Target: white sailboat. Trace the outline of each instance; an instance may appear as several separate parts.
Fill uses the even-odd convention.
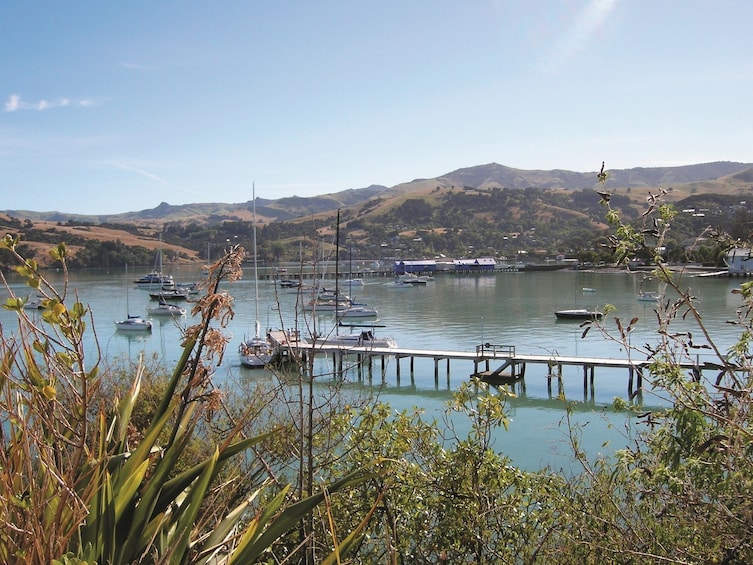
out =
[[[129,296],[127,280],[128,278],[128,267],[126,264],[126,294],[127,318],[115,322],[116,328],[117,330],[143,332],[151,332],[152,328],[152,320],[139,316],[130,314],[129,303]]]
[[[323,338],[322,342],[329,345],[334,344],[345,347],[397,348],[397,344],[394,339],[387,337],[375,337],[373,328],[364,330],[357,333],[341,334],[340,329],[344,327],[339,319],[351,317],[375,317],[379,314],[375,309],[365,304],[355,304],[348,297],[348,302],[343,309],[337,308],[336,313],[337,322],[334,329],[334,333]],[[335,259],[336,270],[335,279],[335,296],[339,298],[339,245],[340,211],[338,208],[337,213]]]
[[[345,308],[337,310],[336,314],[338,318],[373,318],[378,317],[378,312],[376,308],[364,303],[357,303],[351,300],[350,303]],[[359,280],[362,287],[363,283],[362,279],[353,279],[351,278],[347,280],[348,286],[349,297],[352,296],[352,287],[354,283],[354,280]],[[352,275],[352,245],[349,251],[349,275]]]
[[[270,363],[273,357],[274,351],[272,347],[266,338],[261,336],[258,308],[259,299],[258,294],[258,273],[257,258],[256,225],[255,194],[255,187],[254,185],[252,190],[253,204],[253,231],[254,265],[255,303],[255,333],[253,337],[244,340],[239,347],[239,351],[240,361],[243,366],[251,368],[261,368]]]
[[[147,286],[147,287],[167,290],[175,288],[175,282],[172,275],[165,275],[163,272],[162,237],[160,232],[159,239],[159,245],[153,270],[149,273],[133,281],[136,284],[141,287]]]
[[[160,296],[157,305],[153,305],[147,306],[147,311],[150,315],[182,317],[186,315],[186,309],[176,304],[167,302],[164,297]]]

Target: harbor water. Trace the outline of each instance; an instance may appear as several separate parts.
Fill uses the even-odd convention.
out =
[[[472,351],[481,343],[511,346],[520,354],[572,356],[627,359],[624,346],[593,327],[583,338],[584,328],[577,322],[556,320],[555,310],[578,308],[602,308],[609,303],[617,309],[602,321],[605,330],[614,330],[616,316],[626,325],[633,317],[638,319],[630,338],[632,347],[658,343],[655,303],[636,300],[640,290],[657,291],[655,281],[644,281],[645,274],[618,272],[586,272],[567,270],[548,272],[508,272],[485,275],[438,275],[427,284],[397,288],[389,278],[365,278],[365,285],[351,286],[341,282],[341,290],[379,310],[376,335],[393,337],[401,348]],[[555,380],[549,387],[546,365],[528,365],[524,381],[513,386],[515,396],[508,399],[509,429],[496,434],[494,448],[521,467],[532,470],[546,466],[566,470],[571,466],[568,447],[565,402],[572,408],[572,422],[582,427],[581,444],[591,456],[606,455],[625,445],[637,424],[629,413],[612,411],[613,398],[628,399],[628,375],[626,370],[595,368],[594,389],[584,389],[582,366],[563,367],[561,392]],[[145,315],[150,293],[136,287],[122,271],[91,270],[71,273],[69,287],[92,310],[97,344],[105,361],[155,355],[169,368],[180,358],[180,327],[191,322],[190,305],[188,319],[155,319],[152,334],[133,335],[115,330],[114,321],[125,318],[127,313]],[[373,361],[374,377],[365,379],[354,370],[346,372],[347,390],[372,393],[396,411],[421,407],[428,418],[442,420],[442,414],[453,393],[474,372],[472,361],[440,361],[436,379],[434,359],[416,359],[411,372],[409,359],[401,359],[399,380],[394,356],[388,358],[383,377],[379,360]],[[741,280],[719,277],[683,276],[680,286],[696,297],[705,325],[723,351],[739,336],[734,325],[729,324],[742,300],[730,290],[739,287]],[[269,378],[265,370],[241,368],[236,351],[243,338],[253,334],[256,309],[251,268],[242,279],[223,288],[235,298],[235,316],[226,330],[231,339],[225,359],[215,375],[216,383],[226,386],[239,380]],[[317,314],[315,328],[305,321],[296,305],[307,298],[263,280],[259,282],[258,318],[263,329],[298,328],[303,336],[312,329],[322,334],[334,330],[332,313]],[[648,387],[639,400],[648,409],[665,407],[665,401]],[[186,267],[171,272],[179,282],[192,282],[203,276],[197,268]],[[15,313],[1,310],[0,321],[6,336],[15,330]],[[696,343],[703,341],[699,329],[688,319],[678,321],[675,330],[692,331]],[[317,373],[333,374],[332,359],[322,356],[316,360]],[[30,290],[11,277],[11,287],[20,297],[30,295]],[[62,274],[48,273],[52,283],[62,283]],[[461,433],[469,427],[466,421],[453,422]],[[349,323],[364,324],[374,320],[348,319]],[[324,285],[334,287],[332,279]]]

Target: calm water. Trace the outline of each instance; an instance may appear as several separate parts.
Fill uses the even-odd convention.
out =
[[[390,288],[388,279],[368,278],[366,287],[353,287],[350,295],[377,308],[384,327],[375,331],[395,338],[400,347],[473,351],[478,343],[513,345],[518,353],[625,358],[621,346],[592,329],[584,340],[578,323],[555,321],[554,310],[615,304],[620,319],[640,318],[631,339],[633,346],[656,342],[654,304],[636,301],[643,275],[619,273],[608,274],[559,271],[473,276],[441,275],[425,286],[404,289]],[[498,435],[495,447],[520,466],[533,469],[546,464],[567,468],[563,403],[557,399],[556,383],[548,390],[545,366],[528,365],[524,387],[516,386],[518,397],[510,402],[511,427]],[[103,355],[110,360],[119,356],[134,359],[141,353],[159,355],[168,366],[178,360],[180,331],[173,321],[156,319],[152,335],[134,336],[115,331],[113,322],[127,315],[125,272],[73,272],[70,287],[94,312],[96,333]],[[630,416],[613,413],[609,408],[614,397],[627,397],[627,372],[596,369],[594,392],[584,391],[581,367],[564,367],[564,393],[574,405],[574,421],[586,426],[582,439],[589,453],[608,452],[625,444],[624,431]],[[444,361],[440,362],[438,383],[434,379],[434,361],[416,359],[412,376],[408,359],[401,360],[401,379],[396,380],[395,359],[389,359],[382,387],[380,363],[375,361],[372,387],[397,410],[418,406],[437,419],[452,393],[474,370],[471,362],[451,361],[449,375]],[[729,291],[739,285],[741,279],[685,277],[681,284],[697,297],[711,334],[725,347],[735,342],[736,328],[724,322],[733,318],[741,300]],[[253,332],[255,314],[253,280],[241,280],[226,287],[235,298],[235,317],[227,330],[233,335],[224,364],[218,371],[217,380],[254,379],[262,375],[241,367],[234,352],[244,336]],[[263,328],[294,327],[296,295],[260,281],[259,318]],[[130,284],[127,295],[131,313],[146,314],[149,293]],[[173,271],[177,281],[189,282],[201,276],[196,268]],[[14,315],[2,310],[0,320],[7,334],[13,327]],[[331,316],[317,316],[317,329],[321,332],[331,328]],[[662,403],[648,391],[642,396],[645,406],[658,406]],[[328,359],[320,359],[317,370],[323,373],[332,371]],[[355,373],[347,375],[355,388],[367,387]],[[695,342],[702,338],[696,328],[686,324],[683,329],[694,331]],[[11,285],[19,295],[29,294],[22,285]],[[612,315],[604,324],[613,329]],[[657,290],[646,283],[645,290]]]

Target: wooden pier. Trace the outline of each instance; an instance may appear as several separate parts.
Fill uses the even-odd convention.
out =
[[[395,359],[396,377],[399,383],[401,376],[401,360],[408,358],[411,377],[413,376],[415,358],[433,359],[435,384],[439,382],[440,364],[445,362],[447,381],[449,385],[451,361],[465,361],[474,364],[470,376],[495,385],[508,385],[524,379],[527,364],[545,365],[547,369],[546,377],[550,388],[554,378],[562,387],[563,366],[582,366],[584,392],[594,391],[594,379],[596,367],[626,370],[628,375],[628,393],[630,397],[643,389],[643,372],[652,364],[650,360],[621,359],[552,355],[530,355],[517,353],[514,346],[485,343],[476,346],[475,351],[459,351],[339,345],[320,342],[312,343],[299,339],[297,332],[272,331],[267,335],[281,357],[296,355],[300,360],[311,354],[331,355],[338,374],[342,374],[345,358],[356,356],[355,365],[360,376],[364,370],[368,372],[369,377],[373,376],[373,359],[380,359],[382,380],[386,380],[386,361],[390,356]],[[693,363],[689,362],[681,364],[682,368],[690,371],[693,378],[699,379],[703,370],[723,371],[724,367],[718,363],[699,361]]]

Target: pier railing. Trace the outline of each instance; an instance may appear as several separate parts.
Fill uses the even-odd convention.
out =
[[[476,346],[476,354],[479,359],[494,358],[492,359],[503,358],[511,358],[515,357],[515,345],[493,344],[487,342]]]

